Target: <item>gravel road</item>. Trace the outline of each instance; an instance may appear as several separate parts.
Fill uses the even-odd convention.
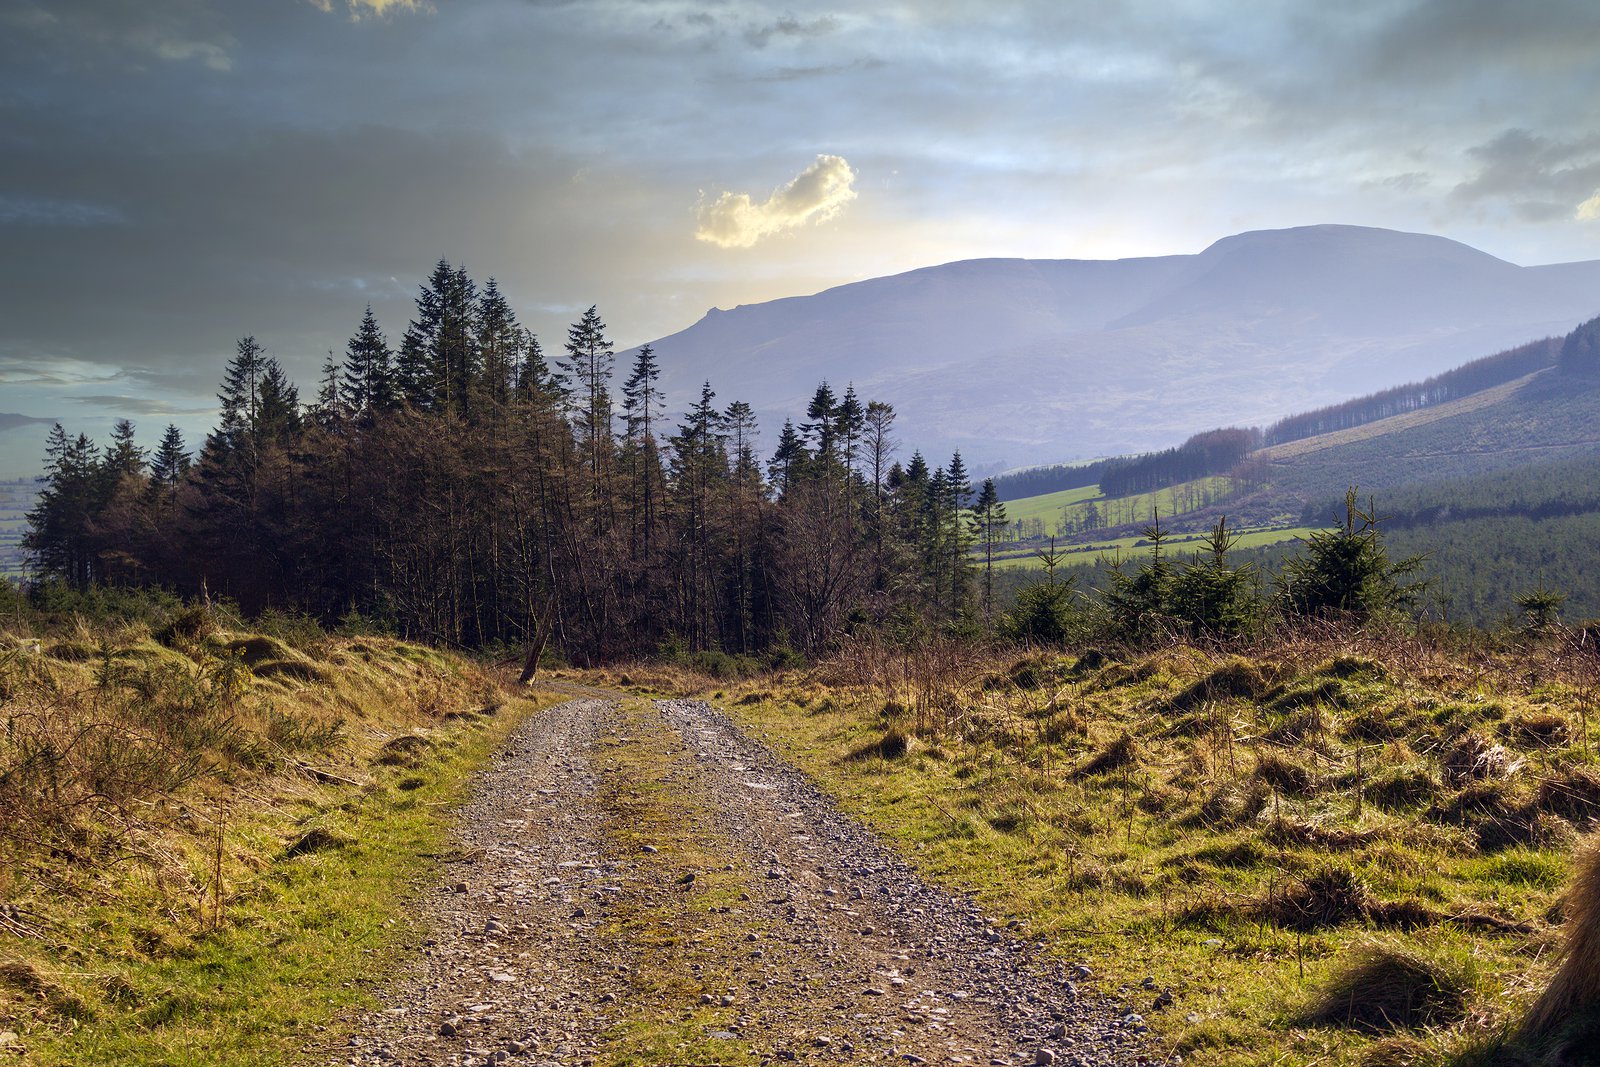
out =
[[[379,992],[381,1008],[353,1024],[349,1043],[321,1060],[341,1064],[841,1063],[1132,1064],[1143,1062],[1140,1019],[1096,990],[1094,977],[1045,958],[1019,929],[995,928],[972,903],[924,884],[908,865],[792,768],[705,702],[643,700],[580,689],[581,695],[530,718],[499,753],[461,817],[448,875],[415,903],[431,935],[404,971]]]

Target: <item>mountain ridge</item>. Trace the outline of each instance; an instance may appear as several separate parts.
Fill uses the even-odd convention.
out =
[[[749,400],[771,425],[799,412],[820,380],[895,404],[902,438],[934,452],[960,448],[974,463],[991,468],[1146,449],[1170,444],[1197,425],[1255,422],[1437,372],[1487,352],[1568,330],[1600,309],[1600,260],[1522,267],[1442,236],[1333,224],[1231,234],[1195,254],[1107,260],[966,259],[836,286],[814,294],[710,311],[690,327],[653,342],[675,403],[710,379],[724,398]]]

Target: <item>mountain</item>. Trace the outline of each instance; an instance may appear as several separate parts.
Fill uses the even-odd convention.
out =
[[[1108,261],[995,259],[962,261],[837,287],[814,295],[711,311],[692,327],[654,342],[673,398],[683,403],[707,379],[723,399],[752,402],[768,427],[801,413],[820,379],[896,405],[900,438],[937,456],[959,447],[971,463],[987,468],[1135,451],[1173,444],[1199,426],[1266,423],[1283,414],[1430,375],[1495,350],[1566,331],[1600,311],[1600,261],[1523,268],[1446,238],[1362,227],[1325,225],[1245,233],[1222,239],[1198,254]]]

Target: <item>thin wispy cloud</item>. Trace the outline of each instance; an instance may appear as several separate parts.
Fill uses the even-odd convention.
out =
[[[836,216],[857,194],[854,188],[856,173],[842,156],[823,154],[791,181],[775,190],[765,201],[758,203],[747,193],[722,192],[713,202],[700,204],[696,238],[724,248],[748,248],[766,238],[812,223],[824,222]]]

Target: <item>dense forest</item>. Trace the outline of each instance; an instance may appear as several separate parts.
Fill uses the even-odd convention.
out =
[[[240,340],[221,381],[221,421],[193,458],[172,426],[148,453],[124,420],[105,447],[56,427],[49,436],[44,484],[26,541],[42,576],[82,588],[98,584],[157,585],[191,596],[228,596],[248,613],[270,608],[303,612],[329,623],[355,615],[409,636],[469,648],[527,641],[545,620],[558,648],[580,663],[653,652],[664,645],[742,653],[821,650],[849,625],[891,619],[930,624],[974,611],[972,488],[959,454],[936,466],[917,454],[898,462],[892,405],[819,385],[801,422],[785,422],[770,455],[763,453],[751,407],[738,401],[720,405],[710,383],[676,420],[665,412],[659,365],[647,346],[623,369],[594,307],[573,324],[553,361],[491,280],[480,287],[463,268],[441,261],[421,288],[414,315],[395,350],[368,308],[339,360],[330,355],[309,403],[253,336]]]

